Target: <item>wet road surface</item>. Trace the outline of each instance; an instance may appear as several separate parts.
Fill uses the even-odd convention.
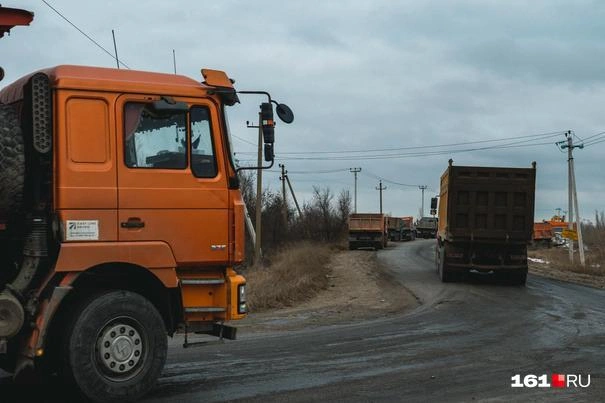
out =
[[[526,287],[499,285],[483,277],[463,283],[441,284],[435,272],[432,240],[418,240],[413,242],[393,244],[378,255],[394,276],[421,300],[422,305],[411,313],[379,320],[271,335],[256,335],[223,345],[195,350],[171,349],[168,364],[157,388],[146,401],[214,401],[238,399],[250,401],[377,401],[428,401],[488,399],[507,401],[548,400],[605,401],[605,291],[530,276]],[[591,385],[584,389],[511,388],[511,375],[548,374],[549,380],[552,373],[591,375]]]
[[[475,400],[508,401],[605,401],[605,291],[529,275],[526,287],[500,285],[482,276],[463,283],[442,284],[436,275],[433,256],[434,240],[418,240],[413,242],[392,244],[388,249],[379,252],[379,258],[398,281],[416,295],[422,304],[412,312],[371,321],[274,334],[242,334],[239,341],[182,350],[180,337],[170,342],[168,362],[157,386],[144,401],[151,402],[188,402],[237,400],[248,401],[470,401]],[[592,383],[586,388],[511,388],[511,377],[516,374],[548,374],[549,382],[551,373],[582,374],[584,384],[590,373]]]

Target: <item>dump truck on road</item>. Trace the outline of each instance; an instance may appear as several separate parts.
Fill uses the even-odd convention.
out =
[[[414,225],[414,221],[412,216],[408,216],[406,217],[402,217],[401,239],[404,240],[414,240],[416,237],[416,229]]]
[[[384,214],[374,213],[354,213],[349,216],[349,249],[353,250],[362,247],[372,247],[376,249],[384,249],[388,232],[386,225],[386,220]]]
[[[399,217],[394,217],[390,216],[388,219],[388,239],[391,241],[402,241],[403,218]]]
[[[534,162],[531,168],[509,168],[454,166],[450,159],[449,166],[441,177],[439,205],[439,229],[437,237],[436,258],[437,270],[442,281],[446,282],[456,280],[471,270],[483,273],[493,273],[504,276],[510,282],[516,284],[524,284],[527,276],[527,246],[531,242],[534,219],[535,177],[536,171]]]
[[[29,74],[0,90],[0,368],[17,376],[33,372],[60,373],[68,384],[75,384],[88,398],[99,401],[123,401],[137,399],[153,387],[164,366],[167,353],[167,337],[177,332],[205,334],[235,340],[237,330],[223,322],[245,318],[247,311],[245,281],[233,268],[244,260],[244,207],[225,114],[227,108],[239,101],[237,93],[230,78],[222,71],[202,69],[202,80],[171,74],[79,66],[56,66]],[[273,99],[264,91],[252,92],[269,99],[260,105],[259,122],[263,135],[266,162],[273,162]],[[290,109],[279,103],[275,111],[288,124],[293,118]]]
[[[438,219],[434,217],[421,217],[416,224],[416,233],[417,237],[422,238],[435,238],[437,231],[438,223]]]

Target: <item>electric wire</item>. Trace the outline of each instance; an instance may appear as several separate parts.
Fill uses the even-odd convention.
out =
[[[99,48],[115,60],[120,64],[124,66],[125,68],[130,69],[130,67],[126,64],[120,60],[116,58],[114,54],[113,54],[100,44],[71,21],[66,17],[59,11],[45,0],[42,0],[42,2],[57,14],[74,28],[78,31]]]
[[[536,140],[558,136],[565,133],[564,131],[558,131],[554,132],[551,132],[536,134],[485,140],[480,140],[463,142],[431,145],[410,146],[402,147],[394,147],[374,149],[354,150],[319,151],[312,151],[280,152],[281,155],[287,155],[316,154],[360,154],[374,152],[387,152],[407,150],[413,150],[433,148],[456,147],[466,145],[479,144],[508,141],[522,139],[532,139]]]

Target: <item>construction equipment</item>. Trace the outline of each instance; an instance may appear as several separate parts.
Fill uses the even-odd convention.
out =
[[[554,235],[552,226],[549,222],[545,221],[541,222],[535,222],[533,228],[533,244],[537,246],[541,246],[552,247],[552,239]]]
[[[400,217],[394,217],[390,216],[392,217],[388,217],[388,239],[392,241],[401,241],[402,239],[403,219]]]
[[[167,337],[179,331],[235,339],[237,329],[223,322],[245,318],[247,312],[245,279],[232,268],[243,261],[245,245],[244,208],[224,110],[239,101],[233,82],[223,71],[202,69],[203,82],[179,75],[79,66],[58,66],[31,73],[0,90],[0,367],[18,377],[35,369],[51,373],[60,372],[89,398],[98,401],[133,400],[150,391],[162,370],[167,355]],[[277,104],[267,92],[255,91],[268,99],[261,106],[261,122],[266,160],[272,165],[274,137],[273,104]],[[291,123],[293,115],[285,105],[278,104],[277,116]]]
[[[441,177],[441,186],[439,202],[439,229],[437,237],[436,258],[437,270],[442,281],[447,282],[460,278],[469,271],[502,275],[510,282],[516,284],[524,284],[527,276],[527,246],[532,240],[536,171],[534,162],[531,169],[483,167],[454,166],[450,159],[449,166]]]
[[[416,233],[417,237],[422,238],[435,238],[437,232],[438,222],[438,218],[434,217],[421,217],[416,224]]]
[[[386,238],[388,233],[385,216],[383,214],[375,213],[356,213],[349,216],[349,248],[351,250],[363,247],[371,247],[375,249],[383,249],[385,246]]]
[[[401,240],[408,240],[410,241],[415,239],[416,237],[416,229],[414,224],[414,220],[412,216],[411,216],[402,217]]]

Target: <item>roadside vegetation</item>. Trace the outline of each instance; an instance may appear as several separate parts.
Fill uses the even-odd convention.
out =
[[[262,242],[263,258],[260,263],[253,264],[253,245],[248,241],[246,253],[247,259],[241,270],[247,278],[248,290],[248,301],[251,311],[256,311],[289,306],[309,299],[322,289],[328,287],[329,265],[332,256],[344,247],[347,234],[348,217],[351,210],[351,197],[348,190],[343,190],[337,196],[330,188],[314,187],[312,200],[301,204],[301,214],[293,207],[292,198],[288,198],[287,213],[284,217],[284,201],[281,194],[270,190],[264,190],[261,209],[262,221]],[[240,174],[240,186],[249,214],[253,221],[256,213],[256,200],[254,174]]]
[[[249,268],[246,272],[248,288],[248,303],[251,311],[256,312],[272,308],[279,308],[292,306],[299,302],[306,301],[328,286],[330,270],[329,265],[333,252],[329,246],[305,241],[300,244],[286,246],[279,252],[275,253],[270,263],[263,265],[256,265]]]

